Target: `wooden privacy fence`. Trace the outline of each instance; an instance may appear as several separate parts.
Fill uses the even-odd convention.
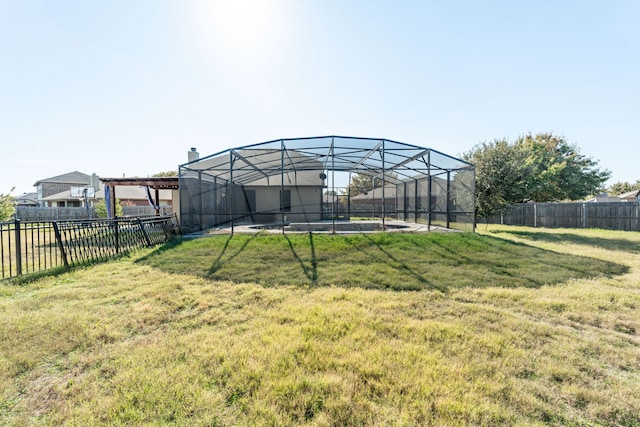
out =
[[[0,223],[0,235],[1,279],[9,278],[60,267],[69,267],[84,263],[105,260],[111,257],[125,253],[133,249],[165,243],[176,235],[174,217],[170,215],[144,218],[122,218],[106,220],[24,222],[18,220]]]
[[[504,213],[488,219],[488,223],[496,223],[508,225],[517,225],[535,227],[596,228],[629,231],[640,231],[640,202],[612,202],[608,203],[596,202],[568,202],[566,203],[530,203],[516,204],[508,206]]]
[[[16,213],[15,217],[24,222],[27,221],[52,221],[75,220],[80,220],[97,218],[96,212],[94,207],[38,207],[18,206],[16,209]]]
[[[98,218],[95,207],[41,207],[17,206],[15,217],[22,221],[52,221],[73,220],[96,219]],[[122,216],[147,216],[156,215],[156,208],[149,206],[122,206]],[[159,206],[159,215],[169,215],[173,212],[171,206]]]

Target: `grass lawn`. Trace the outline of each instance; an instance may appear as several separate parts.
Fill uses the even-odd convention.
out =
[[[0,282],[0,425],[307,425],[312,426],[355,425],[640,425],[640,233],[625,232],[481,226],[478,233],[349,235],[221,236],[178,242],[106,263],[36,279],[27,283]]]

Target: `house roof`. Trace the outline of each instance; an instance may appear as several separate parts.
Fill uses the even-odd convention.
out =
[[[383,191],[382,186],[369,191],[365,194],[366,193],[358,194],[350,199],[355,202],[360,201],[376,199],[383,199]],[[384,199],[395,199],[396,195],[396,185],[389,185],[384,187]]]
[[[71,184],[88,185],[90,180],[91,176],[78,171],[75,171],[52,177],[39,180],[33,186],[37,186],[42,183],[56,183]]]
[[[627,199],[636,198],[640,197],[640,190],[634,190],[629,192],[628,192],[618,195],[617,197],[621,199]]]
[[[36,205],[38,204],[37,197],[37,193],[33,192],[31,193],[25,193],[21,195],[17,196],[14,197],[14,203],[17,205]]]

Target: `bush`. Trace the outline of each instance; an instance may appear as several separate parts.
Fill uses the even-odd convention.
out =
[[[104,199],[101,199],[94,205],[96,213],[96,215],[100,218],[106,218],[108,217],[107,212],[106,203]],[[117,216],[121,216],[122,214],[122,206],[119,199],[116,199],[116,211],[115,215]]]
[[[12,218],[15,212],[14,197],[9,194],[13,191],[13,187],[8,194],[0,193],[0,221],[4,221],[8,220]]]

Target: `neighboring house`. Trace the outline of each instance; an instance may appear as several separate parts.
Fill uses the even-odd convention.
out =
[[[37,181],[34,185],[37,189],[37,197],[38,205],[46,207],[58,206],[59,207],[79,207],[83,205],[77,197],[73,198],[69,197],[65,199],[56,200],[54,205],[52,200],[46,200],[51,196],[70,191],[72,187],[85,187],[89,186],[91,180],[91,176],[78,171],[74,171],[69,173]]]
[[[617,198],[624,202],[640,202],[640,190],[634,190],[629,192],[618,195]]]
[[[403,215],[417,211],[426,214],[430,209],[434,212],[443,212],[449,209],[453,211],[464,210],[456,201],[455,195],[451,193],[449,205],[447,208],[447,197],[446,180],[439,177],[432,177],[430,200],[427,200],[428,186],[426,182],[419,183],[417,190],[415,185],[408,187],[403,184],[396,185],[388,183],[384,188],[378,187],[361,194],[351,197],[351,216],[369,216],[373,212],[374,216],[380,216],[384,205],[384,213],[388,216],[399,214]]]
[[[38,206],[37,193],[25,193],[19,196],[15,196],[13,201],[16,206],[34,207]]]
[[[82,192],[78,193],[78,189],[86,188],[90,190],[87,199],[89,206],[94,206],[97,201],[105,198],[103,184],[99,181],[97,175],[93,180],[98,189],[95,193],[91,188],[92,175],[88,175],[77,171],[40,180],[33,185],[37,187],[37,205],[47,207],[82,207],[86,206]],[[133,187],[119,187],[116,196],[122,205],[135,206],[149,206],[146,189],[140,186]],[[172,190],[159,190],[159,202],[154,200],[159,206],[172,206]],[[151,195],[155,200],[155,194]]]
[[[361,194],[351,197],[351,216],[381,216],[383,211],[383,201],[384,203],[384,211],[386,216],[394,216],[396,213],[396,185],[388,185],[383,188],[379,187]]]
[[[617,196],[610,196],[609,197],[607,193],[602,193],[594,197],[585,201],[585,202],[590,203],[606,203],[619,202],[622,200]]]
[[[116,197],[119,201],[121,205],[134,206],[149,206],[146,191],[144,187],[123,186],[124,187],[118,187]],[[45,198],[44,201],[48,206],[85,206],[85,202],[84,197],[71,194],[71,190],[67,190]],[[172,206],[172,197],[171,190],[159,190],[159,202],[154,200],[159,206]],[[104,200],[105,196],[104,191],[103,184],[99,183],[100,188],[93,197],[87,197],[90,206],[94,206],[99,200]],[[155,195],[151,196],[155,199]]]

